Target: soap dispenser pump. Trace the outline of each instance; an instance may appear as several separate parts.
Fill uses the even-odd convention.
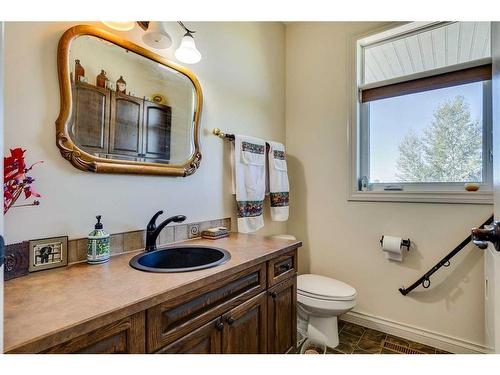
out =
[[[110,235],[103,230],[103,225],[101,222],[101,215],[96,216],[97,222],[93,231],[89,233],[88,237],[87,250],[87,263],[92,264],[97,264],[104,263],[108,261],[110,256]]]

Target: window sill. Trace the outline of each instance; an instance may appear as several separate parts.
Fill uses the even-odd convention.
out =
[[[384,202],[428,203],[442,203],[465,204],[472,204],[493,205],[493,191],[487,191],[468,192],[464,191],[434,191],[422,192],[400,191],[357,191],[349,193],[348,201]]]

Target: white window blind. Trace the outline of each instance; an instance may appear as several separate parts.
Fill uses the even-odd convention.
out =
[[[490,22],[442,22],[430,24],[376,41],[370,41],[362,46],[362,75],[360,85],[361,89],[376,87],[409,80],[485,64],[491,61],[490,40]]]

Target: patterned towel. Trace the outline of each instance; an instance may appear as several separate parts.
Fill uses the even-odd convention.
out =
[[[238,231],[242,233],[248,233],[256,231],[264,226],[263,213],[263,203],[265,195],[265,152],[266,148],[265,141],[257,138],[239,135],[235,135],[234,150],[233,154],[234,158],[234,178],[237,206],[237,215]]]
[[[271,219],[274,221],[287,221],[289,216],[289,183],[287,169],[287,164],[285,154],[285,148],[283,144],[276,142],[269,141],[270,148],[268,154],[269,176],[269,188],[271,208]]]

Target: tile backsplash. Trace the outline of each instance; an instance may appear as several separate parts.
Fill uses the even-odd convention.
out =
[[[212,227],[223,226],[231,230],[231,218],[225,218],[223,219],[213,220],[177,225],[167,226],[161,231],[157,241],[157,247],[200,237],[202,231]],[[111,234],[110,239],[110,254],[114,255],[131,251],[136,251],[145,248],[146,230],[134,231],[121,233]],[[68,242],[68,264],[84,261],[86,260],[86,254],[87,238],[73,239]]]
[[[231,218],[225,218],[223,219],[213,220],[177,225],[170,225],[166,227],[161,231],[157,241],[157,246],[161,246],[196,238],[201,237],[201,232],[209,228],[214,227],[223,226],[231,230]],[[4,275],[5,280],[28,275],[29,251],[28,241],[17,244],[11,244],[6,246],[6,271]],[[110,250],[111,256],[131,251],[142,250],[145,246],[146,230],[137,230],[128,232],[111,234],[110,239]],[[68,264],[76,263],[86,261],[87,242],[87,238],[81,238],[68,240]]]

